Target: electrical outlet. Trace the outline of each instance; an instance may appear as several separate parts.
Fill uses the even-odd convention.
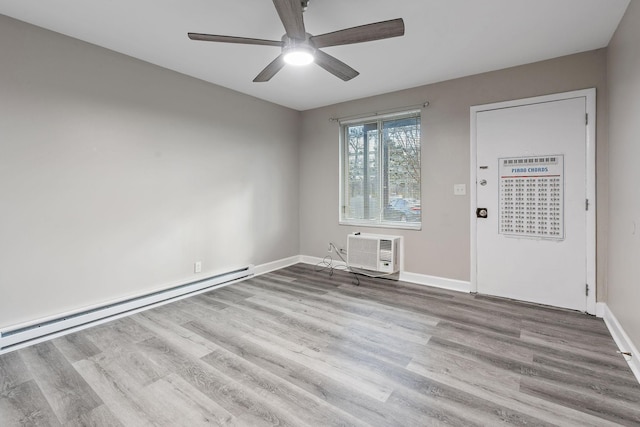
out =
[[[202,271],[202,262],[200,261],[198,261],[194,263],[194,273],[201,273]]]
[[[467,195],[466,194],[466,184],[455,184],[454,187],[454,195],[461,196]]]

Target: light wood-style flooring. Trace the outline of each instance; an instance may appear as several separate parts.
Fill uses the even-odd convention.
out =
[[[354,286],[348,273],[316,273],[313,266],[300,264],[0,356],[0,426],[190,426],[209,425],[254,426],[404,426],[455,425],[460,426],[537,425],[587,426],[640,425],[640,388],[601,319],[573,312],[379,279],[361,278],[361,286]]]

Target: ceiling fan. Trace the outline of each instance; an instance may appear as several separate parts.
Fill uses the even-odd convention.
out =
[[[345,81],[350,80],[360,74],[356,70],[334,57],[320,50],[320,48],[365,42],[395,37],[404,35],[404,22],[401,18],[358,26],[316,36],[310,34],[306,32],[303,19],[303,12],[306,8],[309,0],[272,0],[282,22],[286,32],[280,41],[230,36],[195,33],[188,33],[188,37],[193,40],[256,45],[276,46],[282,49],[281,54],[257,75],[253,82],[264,82],[268,81],[287,64],[302,65],[314,62],[327,71]]]

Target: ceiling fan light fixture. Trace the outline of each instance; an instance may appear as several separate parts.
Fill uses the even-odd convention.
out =
[[[297,44],[290,46],[285,46],[283,49],[283,58],[284,62],[290,65],[299,66],[303,66],[311,64],[314,60],[314,49],[310,46],[303,44]]]
[[[311,64],[314,60],[314,55],[310,49],[304,49],[298,47],[290,50],[285,53],[283,58],[286,63],[290,65],[299,66],[303,66]]]

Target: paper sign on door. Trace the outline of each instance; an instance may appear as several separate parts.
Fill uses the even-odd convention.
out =
[[[564,155],[559,155],[504,158],[499,158],[500,191],[499,233],[512,236],[564,240]]]

